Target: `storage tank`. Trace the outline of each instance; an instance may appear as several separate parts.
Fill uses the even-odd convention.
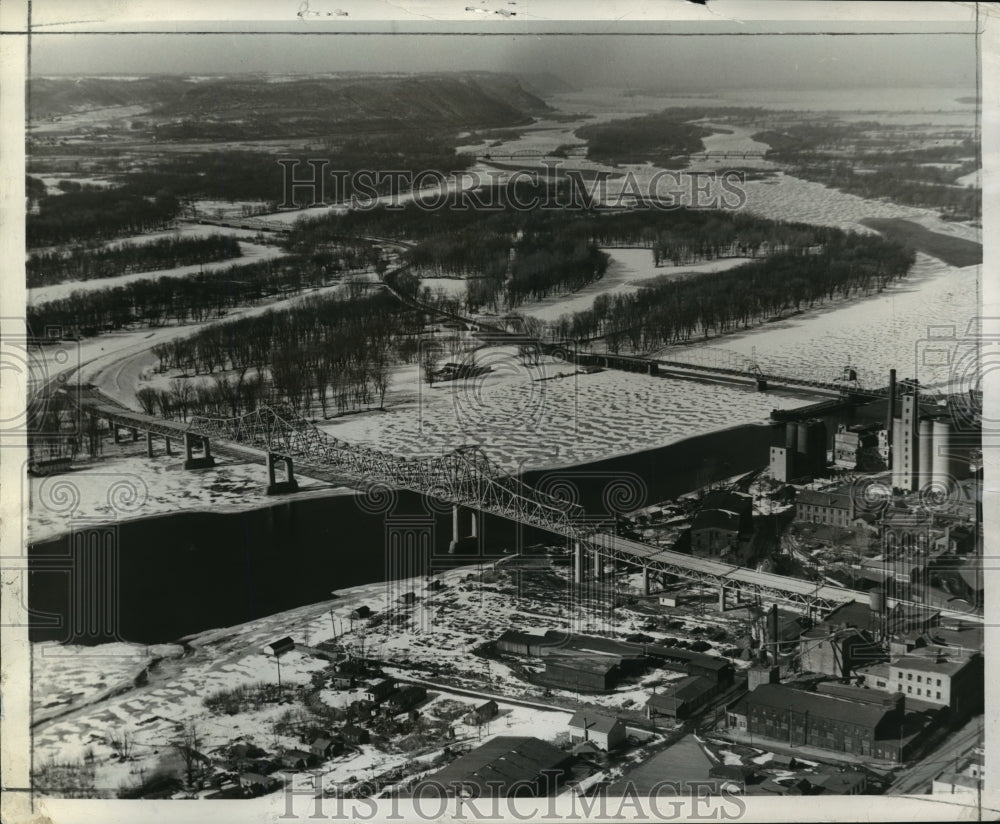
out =
[[[885,611],[885,591],[880,587],[874,587],[870,592],[870,610],[874,615],[879,616]]]
[[[931,482],[933,472],[932,457],[934,452],[932,435],[933,431],[933,421],[927,417],[919,420],[918,431],[918,488],[922,488]]]
[[[819,419],[812,419],[807,422],[807,452],[810,465],[810,471],[814,474],[822,474],[827,464],[827,433],[825,423]]]
[[[934,419],[932,429],[933,448],[932,453],[932,473],[934,481],[939,484],[946,484],[952,476],[951,437],[952,437],[951,424],[948,419]]]
[[[800,421],[797,425],[796,451],[803,456],[808,456],[808,434],[809,430],[807,421]]]

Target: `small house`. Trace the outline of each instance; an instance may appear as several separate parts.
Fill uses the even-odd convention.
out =
[[[321,736],[314,739],[310,744],[310,751],[314,757],[321,760],[325,760],[331,758],[340,753],[343,749],[343,742],[338,738],[334,738]]]
[[[375,703],[379,703],[387,698],[395,689],[395,681],[391,678],[384,678],[370,682],[365,694],[367,700]]]
[[[366,605],[362,605],[351,612],[350,617],[353,620],[359,620],[369,618],[373,611]]]
[[[294,649],[295,645],[294,641],[289,637],[286,636],[268,645],[271,651],[275,656],[279,656]]]
[[[348,724],[343,727],[341,731],[341,736],[345,743],[355,745],[370,743],[370,734],[368,730],[355,724]]]
[[[427,698],[427,691],[425,687],[418,685],[407,685],[398,690],[387,699],[386,703],[386,707],[389,714],[397,714],[397,713],[410,710],[422,701]]]
[[[281,765],[289,769],[304,769],[316,763],[317,759],[312,753],[297,749],[290,749],[285,751],[278,757]]]
[[[605,752],[616,748],[626,741],[626,725],[618,718],[610,717],[591,710],[579,710],[572,718],[569,723],[570,736],[572,743],[578,743],[589,740]]]
[[[258,773],[246,772],[241,774],[239,780],[241,788],[250,795],[262,795],[271,792],[279,786],[280,782],[276,779]]]
[[[443,583],[439,579],[435,579],[431,581],[425,586],[427,591],[435,592],[443,590],[445,588]]]
[[[412,605],[416,602],[417,598],[415,592],[411,591],[402,594],[398,599],[398,603],[405,605]]]
[[[467,724],[479,726],[485,723],[498,715],[499,709],[495,700],[489,700],[475,708],[466,715],[464,720]]]

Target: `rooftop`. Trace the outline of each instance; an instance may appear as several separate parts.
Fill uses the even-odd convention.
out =
[[[708,678],[701,676],[688,676],[666,684],[662,691],[651,696],[648,703],[652,704],[654,707],[665,703],[672,707],[675,701],[687,701],[696,699],[706,692],[715,688],[715,683]]]
[[[891,668],[897,670],[908,670],[953,675],[966,667],[974,657],[959,653],[955,648],[935,647],[926,647],[921,649],[919,653],[916,652],[902,656],[891,662]]]
[[[953,772],[945,772],[936,777],[934,781],[944,783],[959,787],[963,787],[972,790],[978,790],[983,782],[979,779]]]
[[[460,757],[430,777],[432,781],[428,786],[443,786],[452,791],[455,783],[476,785],[483,796],[492,796],[498,788],[502,792],[518,781],[533,781],[541,777],[544,771],[558,769],[570,756],[549,743],[533,737],[499,736],[472,751]],[[420,792],[419,785],[413,792]]]
[[[739,530],[742,520],[738,513],[726,510],[716,509],[702,509],[695,516],[692,522],[692,530],[707,529],[716,529],[727,530],[735,532]]]
[[[747,701],[750,706],[767,707],[841,721],[872,727],[880,723],[890,710],[877,705],[816,693],[777,684],[760,684],[747,697]]]
[[[620,719],[600,714],[592,710],[578,710],[569,722],[570,727],[583,729],[589,731],[594,731],[600,733],[608,733],[617,725],[621,723]]]
[[[823,492],[815,490],[803,489],[796,494],[796,503],[848,509],[851,507],[851,499],[849,494],[834,491],[830,492]]]

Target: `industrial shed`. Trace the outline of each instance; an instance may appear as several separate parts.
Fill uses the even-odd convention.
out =
[[[412,790],[412,795],[424,798],[439,796],[453,797],[460,794],[488,798],[502,798],[515,795],[543,797],[554,793],[572,756],[549,743],[533,737],[499,736],[460,757],[447,766],[418,783]]]

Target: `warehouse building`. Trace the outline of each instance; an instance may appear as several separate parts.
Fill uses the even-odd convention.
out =
[[[548,686],[580,692],[600,692],[613,690],[620,676],[619,659],[614,656],[594,654],[581,654],[571,650],[553,651],[546,655],[544,672],[538,677],[540,682]]]
[[[795,521],[806,522],[848,528],[855,522],[855,514],[854,497],[847,491],[834,490],[826,492],[805,489],[798,492],[795,503]]]
[[[901,760],[901,730],[903,711],[901,706],[888,707],[878,704],[848,700],[840,697],[809,692],[777,684],[761,684],[727,710],[727,725],[734,730],[742,729],[752,736],[771,739],[793,746],[807,746],[874,759],[893,761]]]
[[[571,759],[571,755],[542,740],[531,737],[499,736],[458,758],[447,766],[418,783],[411,793],[422,798],[465,796],[487,798],[526,797],[544,797],[553,794],[558,787]]]
[[[670,647],[647,643],[644,648],[646,654],[652,658],[658,659],[664,668],[706,678],[718,684],[731,684],[733,680],[733,664],[728,658],[708,655],[677,647]]]
[[[703,707],[709,700],[720,692],[720,684],[709,678],[691,675],[667,684],[662,691],[651,696],[646,705],[647,717],[663,716],[676,719],[686,719]]]

